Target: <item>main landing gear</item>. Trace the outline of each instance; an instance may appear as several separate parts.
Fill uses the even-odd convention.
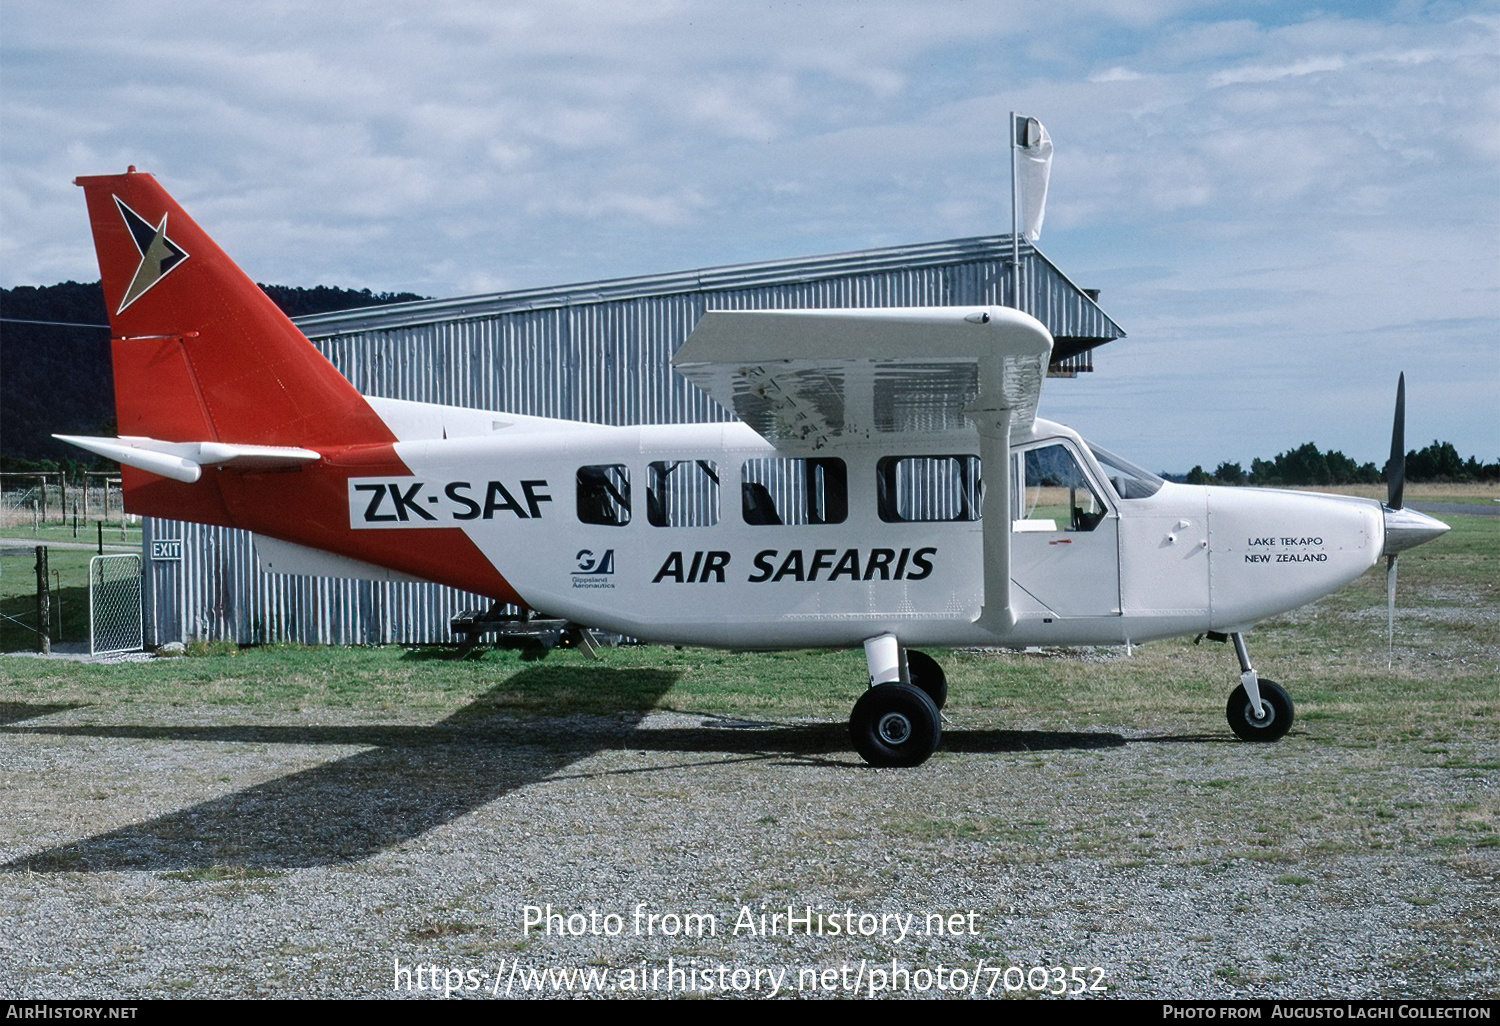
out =
[[[1233,642],[1241,671],[1241,685],[1234,690],[1228,701],[1226,713],[1230,728],[1241,740],[1267,742],[1279,740],[1292,727],[1294,716],[1294,704],[1287,692],[1276,682],[1259,677],[1251,664],[1242,635],[1236,631],[1226,638]]]
[[[855,704],[849,721],[853,745],[865,761],[874,767],[914,767],[924,762],[936,751],[941,739],[940,711],[947,698],[946,677],[940,665],[925,653],[903,649],[895,635],[887,634],[866,640],[865,647],[871,685]],[[1229,634],[1209,633],[1211,640],[1232,642],[1240,665],[1241,682],[1228,699],[1226,714],[1231,730],[1244,741],[1273,742],[1285,736],[1294,723],[1295,707],[1290,695],[1276,682],[1260,677],[1251,664],[1242,634],[1236,632]]]
[[[855,748],[868,764],[878,767],[914,767],[926,761],[937,748],[941,738],[940,709],[946,700],[946,678],[938,662],[921,652],[903,651],[896,637],[886,634],[864,642],[872,685],[856,703],[850,718],[850,731]]]

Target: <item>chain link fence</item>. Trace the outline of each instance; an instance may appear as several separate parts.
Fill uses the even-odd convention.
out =
[[[90,654],[95,655],[142,650],[143,646],[142,589],[142,557],[134,554],[95,556],[90,560],[89,578],[90,628]]]
[[[86,478],[69,482],[65,487],[56,473],[42,475],[17,472],[0,473],[0,528],[32,527],[70,523],[76,520],[83,523],[100,520],[118,524],[124,519],[135,520],[123,512],[123,496],[119,478],[90,473]]]

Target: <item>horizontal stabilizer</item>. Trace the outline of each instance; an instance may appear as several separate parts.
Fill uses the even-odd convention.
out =
[[[199,480],[204,466],[228,466],[244,470],[272,470],[293,469],[321,459],[321,454],[311,450],[293,447],[233,444],[217,442],[170,442],[141,437],[112,438],[59,435],[55,438],[126,465],[177,481],[190,484]]]

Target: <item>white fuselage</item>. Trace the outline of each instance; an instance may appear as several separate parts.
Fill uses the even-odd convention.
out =
[[[618,428],[371,400],[403,440],[395,449],[412,474],[350,480],[350,525],[353,530],[461,529],[530,606],[546,614],[652,641],[744,648],[854,645],[888,632],[912,646],[1114,644],[1206,631],[1234,631],[1339,589],[1375,564],[1384,543],[1381,506],[1373,501],[1294,492],[1123,482],[1068,428],[1038,419],[1030,440],[1012,446],[1013,513],[1010,558],[1012,629],[984,627],[984,522],[978,518],[978,447],[905,434],[788,457],[741,423]],[[754,495],[774,492],[778,514],[756,513]]]

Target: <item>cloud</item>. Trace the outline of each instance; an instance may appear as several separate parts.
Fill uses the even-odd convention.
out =
[[[1119,82],[1130,82],[1139,81],[1147,77],[1142,74],[1121,66],[1115,66],[1103,71],[1090,75],[1088,81],[1094,84],[1105,84]]]
[[[1361,16],[1183,0],[1098,0],[1085,6],[910,3],[724,5],[697,0],[458,3],[203,4],[184,1],[58,4],[9,0],[0,9],[1,127],[0,266],[9,285],[97,274],[73,176],[138,166],[154,171],[257,279],[451,295],[501,285],[530,286],[1004,231],[1009,223],[1005,116],[1014,109],[1043,119],[1057,146],[1044,249],[1077,280],[1106,287],[1105,305],[1132,335],[1101,353],[1096,380],[1049,384],[1048,399],[1117,411],[1144,395],[1178,395],[1174,417],[1220,423],[1213,401],[1260,410],[1288,372],[1317,355],[1341,388],[1370,390],[1420,341],[1430,374],[1447,381],[1443,346],[1470,347],[1480,328],[1426,341],[1408,331],[1414,307],[1493,326],[1500,194],[1496,19],[1407,6]],[[1179,452],[1195,434],[1138,428],[1119,447]],[[1294,417],[1241,418],[1235,429],[1266,446],[1299,421]],[[1492,414],[1467,407],[1471,449],[1496,449]],[[1322,403],[1287,403],[1315,418]],[[1147,423],[1122,414],[1104,426]]]

